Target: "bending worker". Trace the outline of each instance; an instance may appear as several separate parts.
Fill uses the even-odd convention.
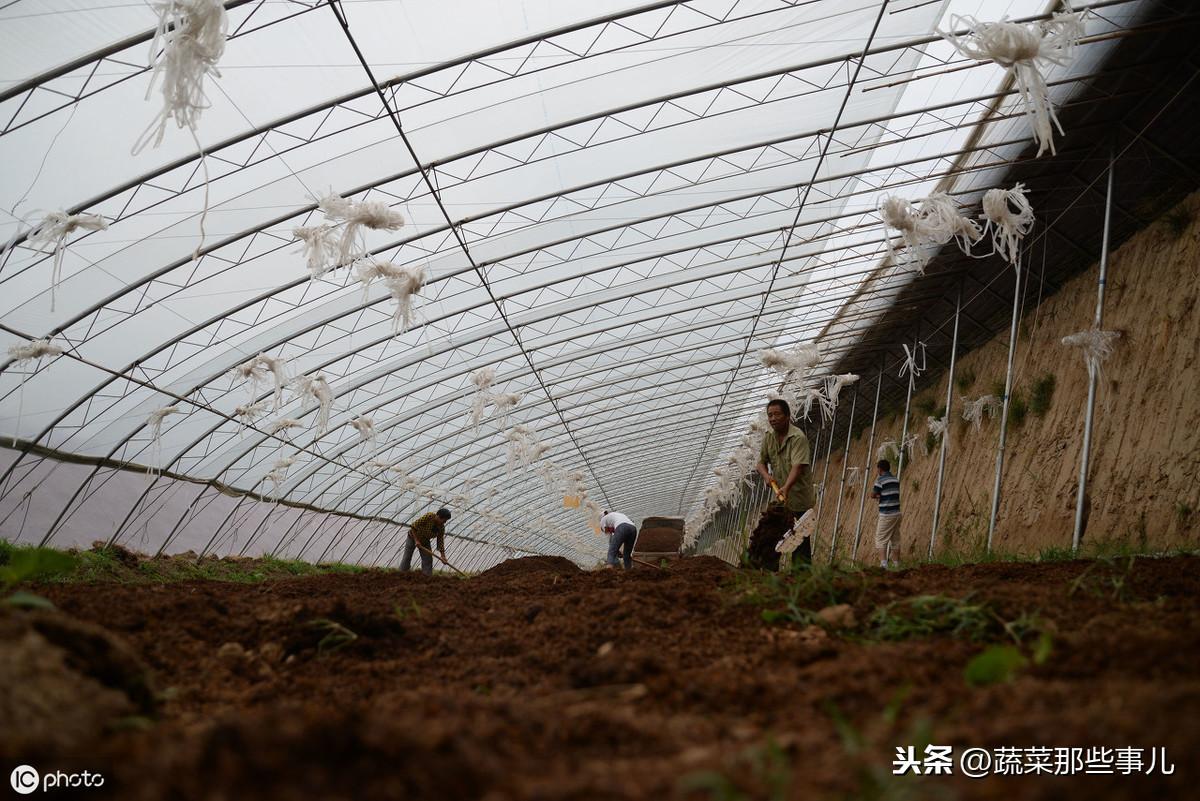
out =
[[[797,519],[812,506],[812,491],[808,473],[810,461],[810,447],[805,434],[791,423],[790,407],[783,399],[773,399],[767,405],[767,417],[771,430],[763,436],[757,471],[771,488],[772,500],[762,515],[749,543],[748,561],[751,567],[775,571],[779,569],[780,555],[775,549],[776,544],[787,535]],[[807,537],[793,554],[793,564],[811,560],[811,543]]]
[[[400,570],[405,571],[410,569],[413,552],[415,548],[420,550],[421,569],[424,574],[431,575],[433,568],[433,554],[430,547],[434,536],[436,536],[438,554],[442,561],[446,561],[444,546],[445,523],[451,519],[451,512],[445,508],[439,508],[436,513],[430,512],[423,515],[411,523],[408,538],[405,544]]]
[[[620,513],[605,511],[600,522],[602,530],[609,535],[609,543],[606,563],[615,567],[618,563],[619,554],[623,556],[624,568],[628,571],[632,566],[633,552],[637,536],[637,529],[628,517]]]

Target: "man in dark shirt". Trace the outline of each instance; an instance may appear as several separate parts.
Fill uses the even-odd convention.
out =
[[[444,546],[445,523],[451,519],[451,513],[444,507],[435,512],[431,512],[421,516],[410,524],[410,532],[405,544],[400,570],[406,571],[410,569],[413,551],[419,548],[421,556],[421,571],[427,575],[431,575],[433,568],[433,554],[430,546],[436,535],[438,554],[442,561],[446,561]]]

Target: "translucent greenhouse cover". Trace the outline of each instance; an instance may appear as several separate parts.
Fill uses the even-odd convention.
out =
[[[392,564],[411,518],[441,504],[454,510],[450,556],[482,566],[515,553],[556,553],[590,565],[603,551],[587,502],[632,516],[688,514],[779,378],[755,358],[760,349],[818,341],[830,367],[884,311],[914,275],[887,267],[877,203],[886,192],[918,199],[940,188],[971,209],[1031,138],[1001,66],[966,60],[936,34],[958,16],[1033,18],[1056,8],[1035,0],[850,0],[620,2],[375,0],[226,2],[229,36],[195,132],[169,125],[161,145],[134,150],[163,105],[152,75],[156,6],[95,0],[17,0],[0,6],[0,236],[0,346],[19,346],[47,337],[66,353],[8,365],[0,376],[0,537],[65,545],[112,540],[152,550],[259,553]],[[388,205],[405,217],[402,229],[365,231],[374,258],[428,270],[409,330],[395,332],[392,295],[380,281],[363,286],[345,266],[311,279],[292,229],[321,224],[317,201],[327,194]],[[240,420],[237,409],[274,393],[230,373],[260,353],[285,357],[292,376],[323,374],[335,395],[327,432],[316,429],[317,404],[290,389],[258,419]],[[55,284],[55,254],[25,240],[51,211],[102,216],[108,227],[67,236]],[[1061,104],[1111,46],[1102,39],[1047,76]],[[522,395],[506,416],[491,408],[472,426],[476,370],[494,368],[493,392]],[[1129,26],[1139,3],[1108,3],[1086,20],[1089,35]],[[520,424],[541,447],[528,466],[509,455]],[[349,424],[361,416],[374,421],[371,439]],[[172,405],[156,437],[148,416]]]

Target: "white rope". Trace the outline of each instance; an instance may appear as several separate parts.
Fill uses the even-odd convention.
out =
[[[1035,219],[1032,207],[1025,195],[1025,186],[1018,182],[1011,190],[995,188],[985,193],[982,202],[983,213],[979,216],[985,220],[984,234],[990,231],[992,238],[993,250],[1019,270],[1020,246],[1022,241],[1032,228]]]
[[[998,22],[980,22],[971,16],[950,15],[950,31],[936,31],[965,56],[980,61],[992,61],[1007,69],[1017,85],[1040,157],[1047,148],[1054,154],[1053,129],[1064,133],[1054,111],[1044,73],[1053,65],[1065,67],[1073,60],[1075,47],[1086,32],[1084,22],[1087,12],[1075,13],[1067,1],[1067,12],[1054,14],[1052,20],[1023,24],[1002,20]],[[967,35],[960,37],[953,32],[962,28],[968,29]]]
[[[1102,364],[1111,356],[1115,346],[1115,342],[1121,335],[1119,331],[1103,330],[1096,328],[1091,328],[1062,338],[1062,344],[1080,349],[1090,376],[1100,378]]]
[[[1002,408],[1002,400],[993,395],[984,395],[974,400],[962,399],[963,408],[962,418],[973,425],[975,430],[980,430],[985,415],[992,420]]]
[[[108,228],[108,222],[98,215],[88,214],[80,214],[70,215],[63,211],[54,211],[46,214],[40,224],[28,234],[25,244],[35,250],[53,253],[53,265],[51,281],[51,312],[55,311],[57,286],[61,283],[61,272],[66,239],[78,230],[100,231]]]

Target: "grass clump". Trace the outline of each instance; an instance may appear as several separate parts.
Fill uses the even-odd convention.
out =
[[[1056,384],[1056,376],[1052,373],[1045,373],[1033,382],[1030,395],[1029,410],[1037,417],[1044,417],[1051,407]]]

